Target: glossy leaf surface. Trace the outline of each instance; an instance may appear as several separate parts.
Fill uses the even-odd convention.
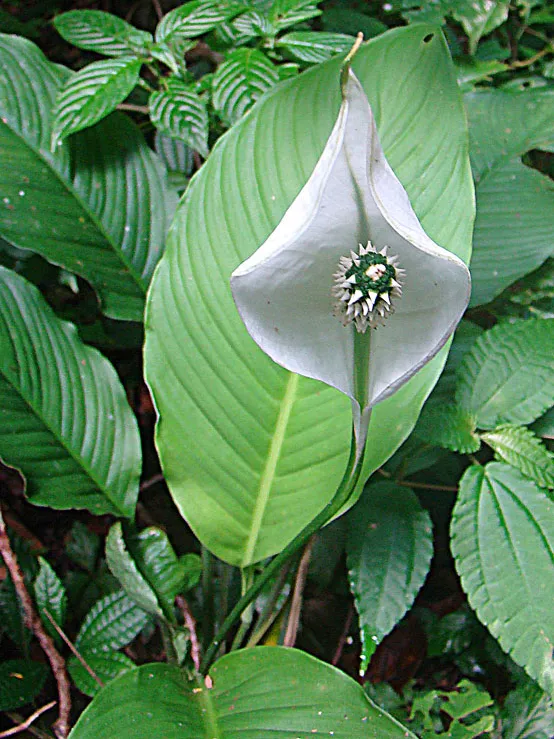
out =
[[[522,156],[532,149],[554,150],[554,91],[549,89],[516,91],[488,89],[468,94],[465,98],[470,125],[470,151],[476,186],[478,209],[475,225],[474,250],[471,263],[473,282],[472,305],[478,305],[490,301],[512,282],[537,268],[553,253],[552,236],[554,229],[554,195],[551,178],[522,163]]]
[[[433,551],[432,526],[429,515],[421,506],[416,496],[410,489],[386,481],[368,486],[348,517],[348,535],[346,539],[347,563],[351,590],[354,596],[358,615],[362,645],[361,664],[362,675],[366,670],[371,657],[377,646],[400,620],[412,604],[427,575]]]
[[[213,106],[225,122],[232,124],[239,120],[242,116],[262,94],[275,85],[279,79],[277,69],[264,53],[256,49],[236,49],[219,67],[213,79],[213,93],[212,98]]]
[[[205,158],[208,153],[207,145],[208,133],[208,116],[205,103],[194,90],[177,78],[169,78],[166,84],[166,89],[161,89],[151,94],[149,101],[150,116],[153,123],[159,131],[180,140],[200,153]]]
[[[169,240],[167,256],[160,265],[150,296],[147,318],[146,371],[160,417],[156,440],[168,483],[177,505],[203,543],[223,559],[244,567],[280,550],[330,500],[346,465],[351,425],[349,401],[334,390],[281,370],[249,338],[231,299],[229,274],[267,238],[309,177],[331,132],[340,105],[339,60],[332,60],[287,83],[266,98],[216,145],[201,173],[193,181],[180,208]],[[460,97],[444,44],[436,30],[423,26],[386,34],[361,49],[353,66],[376,112],[383,147],[431,238],[465,258],[469,257],[473,202]],[[409,433],[445,359],[442,354],[395,394],[373,410],[364,477],[385,461]],[[410,96],[400,93],[400,80],[411,79]]]
[[[52,145],[53,151],[59,142],[71,134],[95,124],[115,109],[118,104],[124,101],[137,84],[142,62],[133,55],[114,59],[102,60],[88,65],[67,80],[58,94],[54,114],[52,137]]]
[[[108,513],[129,517],[133,514],[137,497],[141,463],[141,451],[137,423],[127,402],[124,390],[112,365],[99,352],[80,342],[75,326],[57,319],[36,288],[12,271],[0,267],[0,389],[3,423],[0,432],[0,454],[6,463],[21,470],[27,481],[27,494],[33,503],[58,508],[86,508],[96,514]]]
[[[159,160],[147,146],[136,126],[126,116],[115,114],[105,121],[74,136],[51,153],[52,111],[58,91],[70,75],[68,70],[48,62],[36,46],[23,39],[0,35],[0,63],[2,67],[0,82],[0,155],[3,165],[0,174],[0,235],[15,246],[36,251],[52,262],[87,279],[99,293],[105,314],[114,318],[141,321],[147,286],[163,247],[167,227],[176,203],[176,194],[167,187],[165,171]]]
[[[523,474],[532,479],[541,487],[554,488],[554,457],[531,431],[525,427],[503,426],[480,436],[495,451],[499,459],[519,469]]]
[[[478,339],[470,351],[466,354],[458,371],[459,380],[456,392],[457,401],[463,410],[475,419],[478,427],[485,429],[492,429],[501,424],[526,424],[535,420],[554,404],[554,374],[552,370],[552,358],[554,354],[554,319],[534,319],[497,325]]]
[[[333,736],[337,739],[415,739],[410,732],[369,701],[359,685],[340,671],[294,649],[262,647],[232,653],[218,661],[211,670],[212,689],[190,682],[177,667],[161,664],[148,664],[119,678],[104,690],[83,713],[70,735],[70,739],[152,739],[153,735],[171,739],[271,739],[288,739],[292,736]]]
[[[485,467],[471,466],[461,479],[459,494],[452,518],[452,549],[463,588],[473,609],[506,651],[549,693],[554,693],[554,663],[552,652],[554,637],[554,612],[551,607],[551,595],[554,584],[554,522],[552,516],[552,502],[543,490],[515,469],[502,463],[492,462]]]
[[[153,40],[151,34],[136,28],[118,16],[99,10],[84,10],[71,10],[55,17],[53,23],[56,29],[65,40],[81,49],[92,51],[109,56],[121,56],[136,51],[144,51],[146,45]]]

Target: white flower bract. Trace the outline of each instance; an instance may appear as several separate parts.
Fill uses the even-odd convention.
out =
[[[362,417],[367,417],[371,407],[396,391],[438,352],[456,327],[469,301],[470,279],[468,268],[460,259],[431,240],[418,221],[404,189],[387,162],[379,141],[375,121],[367,97],[351,70],[343,87],[343,99],[337,120],[311,176],[264,244],[231,274],[231,287],[237,308],[250,335],[267,354],[286,369],[327,383],[352,398],[355,424],[359,431]],[[344,276],[361,253],[360,247],[377,252],[388,246],[389,261],[400,271],[389,291],[380,292],[369,311],[372,296],[354,300],[346,326],[337,317],[337,301],[342,303]],[[382,323],[377,329],[359,333],[356,328]],[[373,318],[364,317],[364,304]]]

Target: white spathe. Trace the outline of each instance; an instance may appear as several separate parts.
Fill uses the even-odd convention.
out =
[[[231,286],[236,306],[252,338],[275,362],[296,373],[322,381],[347,394],[354,402],[355,419],[398,389],[441,349],[462,317],[470,296],[470,273],[463,261],[428,238],[415,214],[404,189],[385,159],[368,99],[352,70],[343,88],[343,100],[336,123],[311,176],[266,242],[231,274]],[[344,325],[334,314],[333,277],[340,259],[370,241],[377,251],[388,245],[388,255],[398,257],[398,264],[406,274],[402,281],[402,296],[394,301],[395,313],[386,318],[386,324],[355,338],[354,324]],[[369,340],[369,367],[359,367],[359,340]],[[366,385],[363,393],[356,389],[355,374],[361,371]]]

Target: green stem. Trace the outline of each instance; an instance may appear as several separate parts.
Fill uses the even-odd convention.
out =
[[[222,641],[243,612],[257,596],[265,585],[290,557],[295,552],[307,542],[309,538],[336,515],[347,501],[354,489],[361,473],[363,458],[363,452],[358,452],[358,442],[353,432],[351,443],[350,455],[344,475],[332,499],[323,509],[269,564],[249,590],[241,597],[227,617],[218,631],[212,643],[206,652],[200,668],[201,674],[206,674],[209,669]]]
[[[214,604],[214,575],[215,577],[214,559],[212,555],[206,547],[202,546],[201,549],[202,571],[202,600],[203,606],[202,610],[203,626],[203,645],[205,649],[211,642],[213,638],[214,628],[214,615],[215,611]]]

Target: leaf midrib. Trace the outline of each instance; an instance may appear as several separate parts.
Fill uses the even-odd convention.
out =
[[[97,215],[88,205],[83,199],[70,182],[65,179],[60,171],[53,165],[52,161],[43,155],[41,149],[32,144],[16,129],[7,121],[6,126],[27,149],[31,151],[38,161],[47,167],[50,172],[55,176],[69,195],[73,197],[80,207],[90,220],[111,249],[110,250],[120,261],[139,288],[143,296],[146,297],[147,285],[141,275],[137,273],[132,263],[126,257],[125,253],[118,246],[111,236],[106,230],[103,223]],[[93,287],[101,293],[103,289],[94,283]],[[84,279],[89,279],[86,275]]]
[[[115,510],[120,512],[125,518],[127,514],[123,511],[116,501],[110,496],[108,486],[100,483],[96,478],[91,469],[84,461],[82,457],[78,457],[71,448],[66,443],[64,438],[58,432],[59,430],[52,427],[24,394],[16,381],[17,377],[11,378],[4,368],[0,368],[0,374],[5,380],[8,385],[13,388],[22,401],[30,410],[32,416],[36,418],[53,437],[66,452],[79,468],[82,469],[98,490],[108,499]]]
[[[275,429],[270,444],[265,466],[262,472],[255,503],[252,514],[252,522],[244,550],[241,567],[246,567],[252,563],[252,559],[262,526],[263,519],[268,503],[272,485],[276,475],[276,469],[285,439],[287,428],[291,413],[296,397],[299,380],[299,375],[290,372],[275,425]]]

